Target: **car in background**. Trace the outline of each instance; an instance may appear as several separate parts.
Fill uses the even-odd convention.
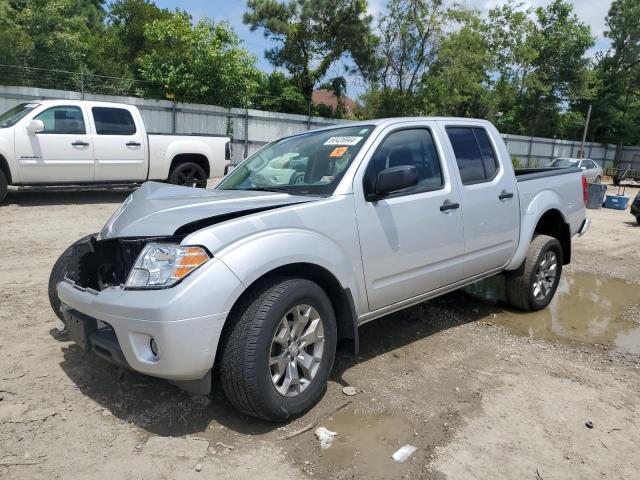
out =
[[[591,159],[567,158],[554,158],[547,167],[558,168],[573,168],[577,167],[584,171],[583,173],[589,183],[601,183],[603,173],[603,169]]]
[[[178,185],[205,188],[209,178],[222,176],[231,157],[230,138],[225,135],[209,134],[159,134],[147,132],[140,111],[134,105],[78,100],[37,100],[19,105],[0,115],[0,203],[6,195],[8,184],[23,188],[71,188],[129,186],[137,186],[148,180],[162,181]]]
[[[640,224],[640,191],[636,196],[630,208],[630,213],[634,216],[635,216],[637,222]]]

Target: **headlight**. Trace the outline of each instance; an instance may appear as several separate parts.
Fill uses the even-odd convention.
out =
[[[204,248],[196,246],[184,246],[168,244],[148,243],[138,257],[127,279],[125,287],[130,288],[161,288],[173,286],[211,258]]]

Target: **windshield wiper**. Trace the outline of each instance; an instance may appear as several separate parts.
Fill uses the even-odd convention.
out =
[[[261,186],[257,187],[252,187],[243,189],[243,190],[258,191],[278,192],[281,193],[292,193],[285,187],[268,187]]]

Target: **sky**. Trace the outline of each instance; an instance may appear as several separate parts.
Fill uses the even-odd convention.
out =
[[[209,17],[216,21],[224,20],[230,23],[243,41],[245,47],[258,58],[258,65],[260,69],[269,72],[273,70],[273,66],[264,58],[264,51],[269,47],[269,43],[264,37],[261,31],[252,32],[242,21],[242,15],[245,10],[245,0],[154,0],[159,7],[173,9],[177,7],[187,11],[196,20],[204,16]],[[574,10],[582,21],[591,27],[591,33],[596,39],[596,44],[588,53],[593,56],[597,51],[606,50],[610,42],[604,37],[605,25],[605,18],[610,7],[612,0],[569,0],[574,6]],[[488,12],[491,8],[504,3],[504,0],[457,0],[464,6],[480,10],[483,14]],[[369,0],[369,12],[376,17],[384,11],[386,0]],[[552,0],[523,0],[524,4],[533,8],[548,5]],[[363,92],[363,86],[349,85],[348,94],[353,97]],[[453,4],[451,0],[447,3]]]

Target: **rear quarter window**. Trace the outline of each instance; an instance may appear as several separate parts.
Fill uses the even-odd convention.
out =
[[[131,114],[128,110],[120,108],[104,107],[93,107],[92,112],[96,129],[97,135],[132,135],[136,133],[136,128],[135,123]]]

